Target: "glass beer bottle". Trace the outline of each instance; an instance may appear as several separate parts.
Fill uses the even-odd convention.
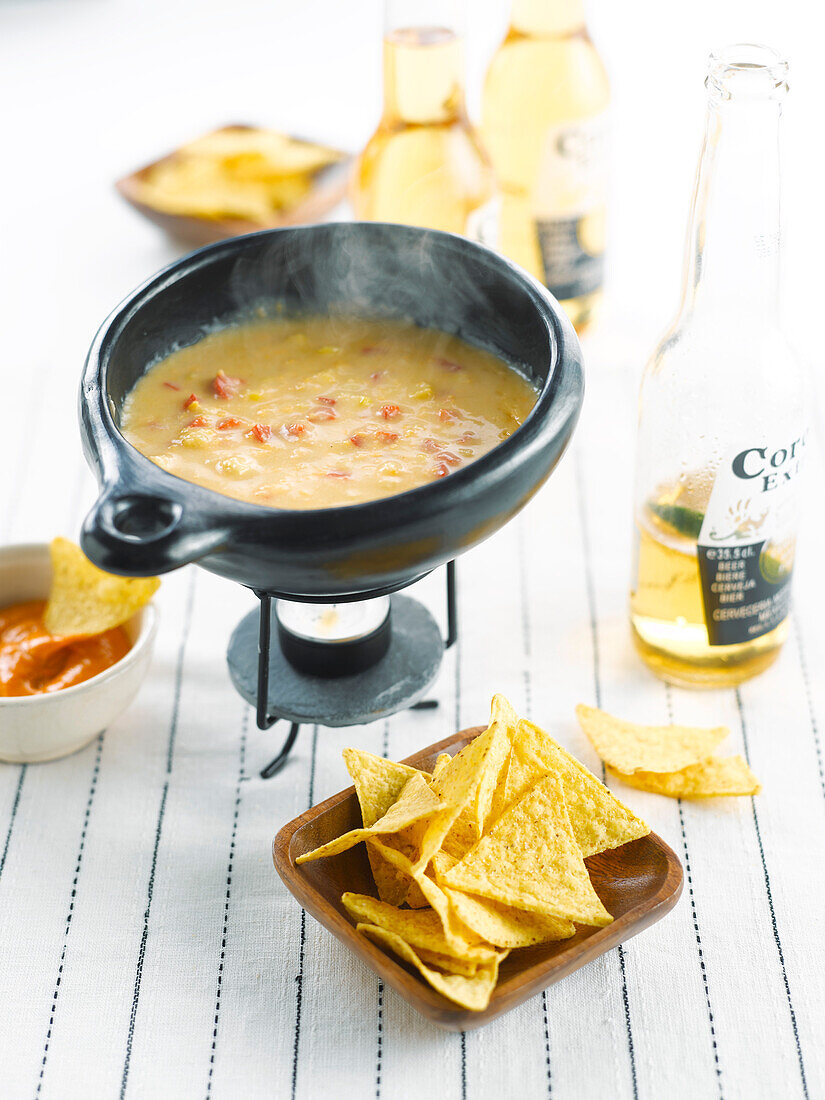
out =
[[[452,231],[494,246],[498,233],[498,201],[492,168],[469,121],[464,102],[463,43],[460,26],[463,9],[462,0],[384,0],[385,31],[383,48],[384,106],[380,124],[361,155],[353,183],[352,197],[355,216],[360,219],[394,222]]]
[[[711,55],[706,83],[708,98],[707,122],[689,228],[683,297],[679,313],[646,367],[641,385],[635,495],[637,551],[630,598],[633,639],[645,662],[662,678],[687,687],[733,686],[765,669],[775,658],[786,637],[797,525],[799,478],[806,450],[806,379],[781,330],[779,320],[779,124],[788,66],[772,49],[741,44]]]
[[[510,27],[488,70],[483,95],[482,136],[503,192],[499,248],[544,283],[564,307],[578,331],[582,331],[593,318],[602,293],[605,241],[605,216],[607,181],[607,112],[610,96],[607,74],[585,26],[583,0],[514,0]]]

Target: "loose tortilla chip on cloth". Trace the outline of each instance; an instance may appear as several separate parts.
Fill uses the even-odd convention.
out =
[[[363,826],[368,829],[383,817],[400,796],[408,780],[417,773],[415,769],[368,752],[347,748],[343,754],[347,769],[354,783],[361,810]],[[385,861],[368,840],[367,852],[374,879],[381,899],[392,904],[400,905],[408,896],[412,880],[402,872]]]
[[[568,815],[583,857],[618,847],[628,842],[650,834],[649,826],[618,801],[608,788],[542,729],[527,720],[520,720],[516,734],[507,780],[508,807],[546,774],[556,775],[562,782]]]
[[[442,804],[431,790],[427,780],[418,772],[408,780],[399,798],[381,818],[368,828],[357,828],[342,835],[312,851],[297,857],[296,863],[300,864],[308,861],[338,854],[369,838],[383,834],[395,833],[416,821],[431,816],[442,809]]]
[[[90,562],[79,547],[67,539],[58,537],[51,542],[52,586],[44,614],[45,628],[53,635],[64,637],[93,635],[102,633],[126,622],[149,601],[160,585],[160,581],[157,577],[143,578],[121,577],[104,572]]]
[[[695,799],[730,796],[747,796],[759,794],[761,785],[743,757],[736,755],[728,757],[711,757],[699,763],[675,772],[667,773],[638,771],[632,774],[624,774],[612,768],[608,769],[610,773],[631,787],[672,798]]]
[[[393,952],[406,962],[414,966],[431,986],[448,999],[470,1010],[479,1011],[487,1007],[497,980],[499,966],[502,956],[498,954],[489,962],[479,965],[472,977],[459,974],[445,974],[425,964],[421,957],[398,935],[374,925],[362,923],[356,926],[357,930],[383,947]]]
[[[603,927],[613,920],[594,890],[566,809],[562,782],[550,774],[538,781],[521,800],[507,810],[492,829],[463,860],[444,876],[443,881],[447,887],[499,901],[503,904],[563,920]]]
[[[624,774],[630,774],[641,771],[671,773],[699,763],[712,755],[717,747],[730,734],[727,727],[702,728],[675,725],[665,726],[648,726],[618,719],[599,709],[580,704],[576,708],[576,713],[583,730],[601,759],[612,768]]]

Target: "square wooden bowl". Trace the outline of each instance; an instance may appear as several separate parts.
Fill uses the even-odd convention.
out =
[[[310,191],[301,200],[265,222],[229,217],[209,218],[159,210],[142,201],[141,183],[159,165],[175,157],[175,151],[118,180],[115,186],[120,195],[136,210],[181,243],[194,246],[202,246],[216,241],[265,229],[286,227],[319,221],[346,197],[355,159],[344,151],[334,150],[340,154],[340,159],[322,167],[314,174]],[[216,132],[256,129],[244,123],[221,127]]]
[[[615,920],[605,928],[580,927],[572,939],[512,951],[502,965],[497,986],[486,1009],[477,1013],[458,1007],[431,988],[412,968],[357,933],[339,898],[346,891],[377,895],[363,843],[339,855],[296,866],[295,858],[362,824],[360,810],[354,787],[347,788],[282,827],[273,844],[273,860],[279,876],[301,905],[412,1005],[440,1027],[455,1031],[469,1030],[485,1024],[658,921],[674,906],[682,891],[683,875],[681,864],[669,846],[655,833],[586,860],[595,890]],[[439,753],[455,754],[485,728],[477,727],[425,748],[403,762],[430,772]]]

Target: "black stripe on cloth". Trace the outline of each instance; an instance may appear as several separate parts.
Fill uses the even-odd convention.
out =
[[[543,1021],[545,1050],[545,1060],[547,1079],[547,1090],[548,1100],[552,1097],[553,1092],[552,1087],[552,1077],[550,1047],[549,1024],[546,990],[542,990]]]
[[[383,1015],[384,987],[382,981],[379,977],[378,982],[377,1015],[377,1040],[375,1092],[376,1100],[380,1100],[382,1085],[383,1039]],[[382,756],[387,759],[389,748],[389,738],[390,726],[389,719],[385,719],[382,736]]]
[[[249,715],[249,708],[245,706],[241,724],[238,779],[236,785],[226,878],[226,883],[220,951],[217,979],[215,1008],[206,1092],[206,1098],[211,1095],[217,1044],[224,968],[228,931],[231,893],[237,834],[245,770],[246,747]]]
[[[295,1100],[297,1089],[301,1029],[302,1023],[303,995],[303,973],[305,953],[306,931],[306,912],[302,907],[301,914],[299,948],[299,960],[298,973],[295,978],[296,984],[296,1012],[293,1045],[293,1059],[291,1081],[291,1099]],[[313,806],[318,730],[317,724],[313,729],[308,790],[308,807]]]
[[[376,1100],[380,1100],[381,1096],[382,1082],[383,1036],[383,1002],[384,988],[383,983],[380,978],[378,981],[378,1016],[377,1039],[376,1075],[375,1092]]]
[[[723,1096],[722,1081],[722,1074],[707,974],[698,919],[684,814],[682,799],[677,800],[685,866],[693,924],[708,1017],[715,1070],[717,1078],[720,1100]],[[665,691],[668,721],[674,725],[674,714],[671,685],[666,682]]]
[[[68,939],[73,917],[90,816],[98,782],[105,732],[98,736],[90,786],[82,826],[73,879],[60,959],[54,988],[48,1025],[35,1095],[40,1095],[42,1088],[56,1013],[58,998],[63,975],[68,943]]]
[[[0,877],[2,877],[9,849],[11,838],[20,801],[22,788],[28,765],[24,764],[20,768],[19,774],[11,809],[9,822],[2,854],[0,858]]]
[[[596,706],[601,708],[601,680],[600,657],[595,590],[592,563],[591,547],[585,500],[584,478],[579,451],[577,448],[574,452],[574,466],[578,507],[585,571],[585,583],[588,607],[593,665],[594,687]],[[622,998],[627,1038],[628,1053],[630,1065],[632,1089],[634,1100],[638,1100],[638,1082],[624,950],[620,943],[617,948],[622,986]],[[606,771],[602,764],[602,779],[606,784]]]
[[[807,1099],[809,1095],[805,1066],[796,1017],[775,910],[771,882],[764,849],[755,798],[751,796],[751,803],[754,826],[763,873],[773,935],[777,951],[788,1006],[799,1066],[803,1094]],[[751,765],[746,721],[743,702],[740,689],[736,688],[735,693],[746,760]]]
[[[467,1064],[466,1041],[466,1032],[460,1032],[460,1042],[461,1060],[460,1064],[461,1096],[461,1100],[467,1100]]]
[[[157,821],[147,889],[147,903],[144,913],[143,926],[136,967],[133,995],[127,1034],[126,1048],[119,1096],[121,1100],[125,1097],[130,1069],[137,1012],[140,998],[142,978],[150,920],[158,855],[169,788],[168,777],[163,786]],[[182,677],[186,647],[191,628],[196,572],[191,570],[181,638],[177,657],[174,682],[173,700],[166,754],[166,770],[167,778],[171,773],[174,747],[179,717]]]
[[[520,582],[521,619],[524,661],[524,671],[523,675],[525,695],[525,709],[528,718],[532,719],[532,672],[531,668],[532,656],[531,621],[529,606],[529,586],[524,531],[524,521],[522,517],[518,525],[518,547]],[[547,1095],[552,1098],[552,1074],[550,1053],[549,1024],[546,990],[542,990],[543,1031],[545,1048],[545,1061],[547,1080]]]
[[[820,786],[824,797],[825,795],[825,768],[823,764],[823,757],[820,734],[814,707],[807,662],[805,654],[802,634],[799,622],[798,614],[794,611],[793,620],[797,642],[797,650],[806,696],[815,750]]]

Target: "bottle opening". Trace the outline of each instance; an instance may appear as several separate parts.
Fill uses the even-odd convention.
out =
[[[710,54],[706,86],[711,94],[722,99],[761,99],[782,97],[787,90],[788,63],[776,49],[760,44],[741,43],[728,46]]]

